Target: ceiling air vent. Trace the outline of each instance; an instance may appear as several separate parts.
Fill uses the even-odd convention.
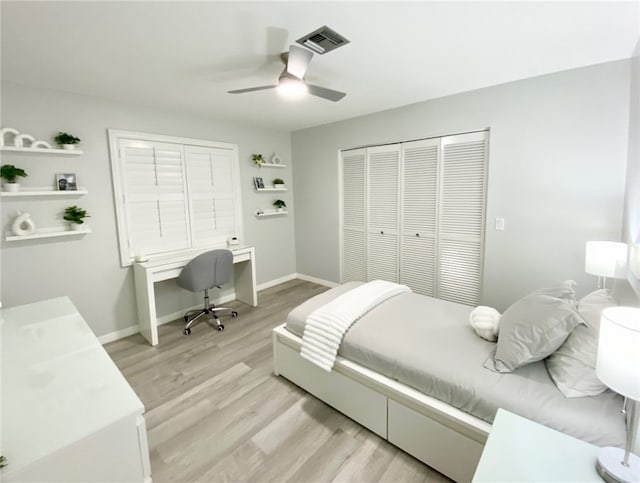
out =
[[[336,49],[349,43],[347,39],[326,26],[324,26],[300,38],[296,42],[321,55]]]

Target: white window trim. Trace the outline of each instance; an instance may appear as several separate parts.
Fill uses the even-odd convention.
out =
[[[113,187],[121,265],[123,267],[131,266],[135,260],[128,252],[129,236],[126,220],[126,214],[124,186],[121,168],[121,158],[119,150],[119,144],[121,139],[137,140],[151,142],[160,142],[231,150],[235,155],[235,161],[233,165],[233,174],[236,185],[234,190],[237,209],[237,215],[241,218],[236,222],[237,230],[237,236],[239,240],[244,240],[244,228],[240,177],[238,155],[238,146],[235,144],[183,137],[154,134],[115,129],[108,129],[108,135]],[[160,258],[170,256],[178,256],[192,252],[197,249],[189,248],[148,256],[149,259]],[[220,247],[220,245],[215,245],[207,248],[213,248]],[[197,251],[202,251],[204,247],[199,247]],[[187,189],[187,198],[189,193]]]

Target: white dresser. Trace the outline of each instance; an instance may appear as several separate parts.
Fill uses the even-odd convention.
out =
[[[93,482],[142,482],[151,480],[146,430],[143,416],[144,406],[69,299],[64,297],[1,310],[2,387],[1,392],[1,453],[7,458],[8,466],[2,470],[2,483],[36,481]]]

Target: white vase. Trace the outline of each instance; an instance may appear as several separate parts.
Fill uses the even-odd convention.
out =
[[[276,210],[276,212],[280,212],[284,211],[284,208],[280,207],[277,207]]]
[[[62,144],[62,149],[67,150],[74,150],[75,148],[75,144]]]
[[[20,184],[18,183],[5,183],[4,185],[5,191],[10,192],[16,192],[20,191]]]
[[[70,225],[71,231],[79,231],[84,229],[84,228],[83,224],[79,224],[74,222],[71,222]]]
[[[24,236],[29,235],[35,232],[36,228],[35,224],[31,218],[31,215],[28,213],[19,213],[12,225],[12,230],[15,235],[20,236]]]

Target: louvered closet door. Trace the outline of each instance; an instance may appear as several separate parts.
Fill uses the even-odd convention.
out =
[[[482,275],[482,260],[485,218],[485,201],[488,137],[486,131],[442,138],[442,158],[440,227],[438,244],[439,258],[438,297],[444,299],[471,305],[478,305]]]
[[[438,182],[438,174],[440,138],[406,143],[402,144],[402,210],[400,246],[400,282],[410,287],[414,292],[425,295],[436,296],[436,242]]]
[[[367,276],[366,271],[366,247],[365,216],[366,196],[365,183],[366,179],[365,172],[365,149],[355,150],[341,152],[342,192],[342,274],[341,278],[342,282],[355,281],[365,281]]]
[[[395,282],[399,281],[398,244],[399,202],[399,172],[400,144],[367,148],[367,177],[368,181],[367,200],[367,281],[381,279]]]
[[[229,238],[237,233],[236,220],[239,216],[234,190],[236,184],[234,166],[236,154],[234,150],[192,146],[185,146],[185,154],[189,192],[191,215],[191,229],[192,243],[195,248],[211,246],[225,242]]]
[[[120,143],[120,154],[124,168],[123,173],[124,194],[129,236],[129,257],[141,254],[150,255],[170,250],[178,250],[190,247],[184,166],[182,150],[182,146],[166,143],[146,142],[122,139]]]

